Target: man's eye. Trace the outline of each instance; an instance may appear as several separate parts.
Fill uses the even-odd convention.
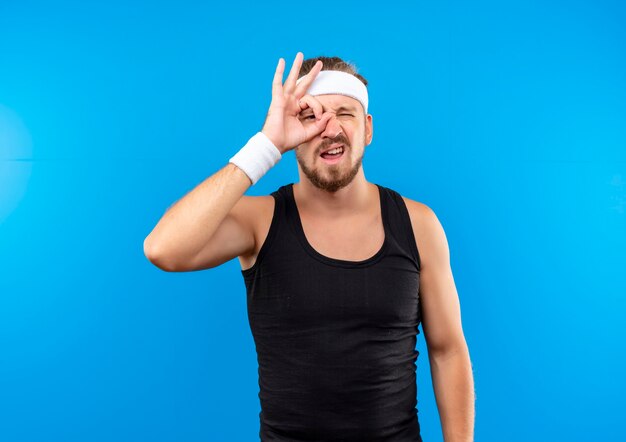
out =
[[[315,118],[315,117],[314,113],[313,115],[304,116],[303,119]],[[337,116],[352,116],[350,117],[354,116],[352,114],[344,113],[345,114],[340,114]]]

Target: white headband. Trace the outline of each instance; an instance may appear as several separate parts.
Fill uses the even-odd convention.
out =
[[[359,101],[363,106],[365,114],[367,114],[368,102],[368,93],[366,87],[363,82],[353,75],[348,73],[332,70],[323,70],[318,73],[313,82],[307,90],[307,94],[314,96],[329,94],[338,94],[351,97]],[[305,77],[300,77],[296,83],[297,84]]]

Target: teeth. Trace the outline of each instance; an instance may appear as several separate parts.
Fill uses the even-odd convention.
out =
[[[343,152],[343,147],[339,147],[326,152],[326,153],[330,154],[334,154],[338,153]]]

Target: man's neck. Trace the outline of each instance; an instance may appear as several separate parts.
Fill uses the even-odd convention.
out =
[[[306,179],[294,184],[293,189],[294,197],[297,201],[298,209],[309,214],[314,214],[315,217],[333,219],[340,217],[349,216],[370,211],[376,202],[374,198],[373,185],[362,178],[356,177],[351,183],[335,192],[328,192],[318,188]]]

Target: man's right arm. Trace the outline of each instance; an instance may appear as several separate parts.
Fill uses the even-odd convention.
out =
[[[254,231],[251,221],[251,208],[253,197],[244,196],[245,191],[252,185],[250,178],[236,165],[230,163],[208,178],[168,209],[144,241],[144,253],[151,262],[163,270],[175,272],[205,269],[215,267],[236,257],[253,251],[255,244]]]
[[[258,211],[257,197],[244,196],[245,191],[261,177],[276,160],[276,148],[281,155],[321,133],[332,116],[331,112],[324,112],[320,102],[305,93],[322,68],[322,62],[318,60],[312,69],[297,83],[298,74],[303,60],[303,53],[299,51],[284,86],[282,82],[285,61],[280,57],[272,83],[272,101],[259,139],[251,139],[252,145],[248,144],[220,170],[208,178],[168,209],[144,242],[144,252],[148,259],[158,267],[167,271],[190,271],[215,267],[238,256],[247,255],[254,251],[255,244],[253,218]],[[314,110],[316,120],[313,124],[303,125],[298,116],[302,110],[310,107]],[[273,146],[267,144],[268,139]]]

